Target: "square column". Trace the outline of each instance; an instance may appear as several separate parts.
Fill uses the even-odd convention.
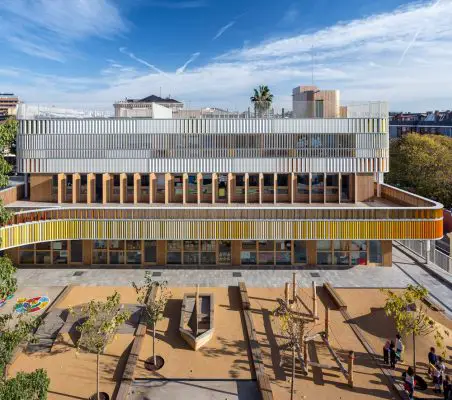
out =
[[[273,192],[274,201],[273,201],[275,205],[277,202],[277,173],[274,173],[274,194]]]
[[[80,192],[81,182],[81,178],[79,173],[74,173],[72,176],[72,184],[73,188],[72,195],[72,203],[79,203],[80,201]]]
[[[155,203],[156,195],[156,180],[157,178],[155,173],[151,173],[150,175],[149,173],[149,203],[151,204]]]
[[[312,202],[312,173],[309,173],[309,188],[308,201],[310,205]]]
[[[60,173],[59,175],[58,173],[58,195],[58,203],[64,203],[66,199],[66,176],[64,173]]]
[[[141,176],[139,173],[135,173],[134,176],[134,187],[133,200],[134,204],[136,204],[141,202]]]
[[[295,200],[296,186],[296,175],[292,172],[289,176],[289,187],[290,203],[293,204],[294,204]]]
[[[186,173],[184,173],[182,177],[183,191],[183,198],[182,203],[185,204],[187,203],[188,193],[188,174]]]
[[[200,173],[198,173],[197,176],[197,204],[201,204],[201,195],[202,195],[201,191],[202,187],[202,183],[203,175]]]
[[[172,178],[170,173],[166,173],[165,176],[165,204],[168,204],[172,202],[172,197],[170,191],[172,188]]]
[[[234,177],[232,173],[228,173],[227,195],[227,203],[230,204],[232,203],[232,199],[234,191],[233,185],[235,187],[234,181],[235,181]]]
[[[90,204],[95,202],[95,174],[91,173],[90,173],[88,174],[87,175],[87,203]]]
[[[245,199],[245,204],[248,204],[248,199],[249,181],[249,174],[247,173],[246,172],[244,178],[245,190],[245,194],[244,201]]]
[[[102,174],[102,203],[105,204],[110,202],[111,194],[111,176],[109,173],[106,173]]]
[[[218,187],[218,178],[217,173],[212,173],[212,204],[215,204],[217,199]]]
[[[120,176],[120,204],[122,204],[126,202],[127,200],[127,176],[125,173],[121,173]]]
[[[263,195],[264,181],[264,177],[263,173],[259,173],[259,204],[262,204],[263,202]]]

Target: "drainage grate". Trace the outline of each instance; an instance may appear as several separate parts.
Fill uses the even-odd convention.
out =
[[[152,275],[154,277],[160,277],[162,276],[162,272],[153,272]]]
[[[320,274],[316,272],[312,272],[314,273],[310,273],[311,277],[315,278],[319,278],[320,276]]]
[[[84,273],[84,271],[78,271],[74,272],[73,276],[82,276]]]
[[[242,277],[242,273],[240,272],[233,272],[232,275],[233,277],[238,278]]]

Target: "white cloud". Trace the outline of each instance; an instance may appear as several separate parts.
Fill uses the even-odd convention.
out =
[[[176,74],[180,74],[184,73],[184,72],[190,63],[191,63],[199,57],[200,53],[198,52],[194,53],[193,53],[189,59],[179,68],[176,70]]]
[[[109,38],[120,34],[126,30],[126,25],[114,3],[110,0],[1,0],[0,5],[0,13],[4,14],[0,24],[0,34],[4,37],[18,50],[27,54],[56,61],[64,61],[71,51],[71,42],[93,37]]]
[[[30,71],[26,82],[17,81],[12,89],[29,102],[85,104],[87,98],[94,104],[110,108],[113,101],[125,97],[144,97],[152,93],[159,93],[160,86],[164,95],[169,94],[178,99],[189,102],[191,106],[209,105],[242,110],[248,107],[250,93],[253,87],[263,83],[269,85],[275,95],[275,106],[289,108],[291,89],[298,84],[311,84],[311,46],[315,44],[315,83],[322,88],[340,89],[343,101],[386,100],[390,101],[392,109],[406,109],[417,110],[441,108],[451,108],[452,80],[449,73],[452,68],[452,29],[449,24],[452,19],[452,0],[443,0],[434,8],[434,2],[415,3],[392,12],[338,24],[310,33],[275,40],[231,51],[218,57],[207,64],[194,68],[188,65],[183,69],[184,73],[164,72],[141,58],[131,57],[129,51],[122,51],[138,64],[125,66],[120,60],[112,62],[99,77],[71,81],[66,78],[36,76]],[[419,24],[429,23],[420,33],[405,56],[402,64],[398,65],[399,59],[412,40]],[[122,68],[133,68],[129,75]],[[73,88],[83,86],[83,91]],[[90,85],[90,79],[96,82]]]
[[[219,38],[229,29],[237,22],[234,20],[223,26],[218,30],[216,34],[212,39],[213,40],[215,40]]]

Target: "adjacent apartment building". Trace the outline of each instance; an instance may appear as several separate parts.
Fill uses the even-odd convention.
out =
[[[388,171],[388,117],[262,119],[258,118],[211,119],[89,118],[42,118],[36,115],[19,115],[20,123],[17,141],[18,170],[26,175],[28,200],[8,204],[15,212],[7,224],[0,228],[1,247],[19,265],[83,265],[136,268],[160,266],[272,267],[276,269],[294,266],[332,265],[346,268],[355,265],[392,266],[392,239],[432,239],[442,238],[442,205],[381,183],[383,174]]]
[[[10,116],[15,115],[16,107],[19,102],[19,98],[15,95],[11,93],[0,93],[0,120],[8,118]]]

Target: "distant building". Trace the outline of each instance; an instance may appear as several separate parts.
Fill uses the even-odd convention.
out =
[[[341,115],[340,110],[340,95],[339,90],[320,90],[315,86],[299,86],[293,89],[293,110],[295,118],[337,118]]]
[[[431,134],[439,134],[452,137],[452,111],[449,110],[445,111],[441,111],[417,113],[390,113],[389,119],[390,127],[390,137],[393,138],[400,137],[408,133]]]
[[[19,98],[13,94],[11,93],[0,93],[0,120],[2,119],[6,119],[7,117],[12,116],[16,114],[16,107],[19,102]]]
[[[154,117],[155,110],[163,111],[153,106],[155,105],[175,111],[182,109],[184,107],[183,103],[171,98],[162,98],[155,95],[151,95],[142,99],[126,99],[123,101],[119,101],[114,104],[115,113],[115,117],[143,117],[160,118],[158,117]],[[164,117],[168,119],[168,116]]]

